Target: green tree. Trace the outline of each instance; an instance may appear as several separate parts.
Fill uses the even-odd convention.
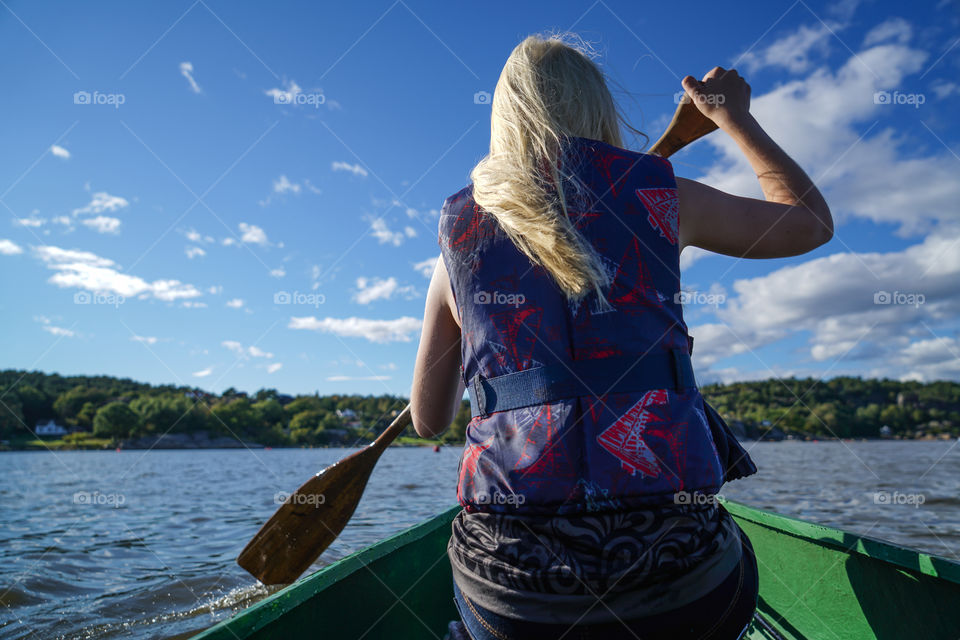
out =
[[[139,418],[135,412],[122,402],[112,402],[98,409],[94,419],[94,435],[100,437],[119,439],[132,436],[139,424]]]

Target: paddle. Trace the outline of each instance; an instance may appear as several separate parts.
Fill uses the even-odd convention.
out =
[[[381,454],[412,421],[409,404],[374,442],[313,476],[287,499],[246,546],[237,559],[238,564],[266,585],[293,583],[338,536],[353,514],[361,498],[369,477]],[[651,148],[649,152],[666,157],[718,127],[707,118],[684,96],[663,136]]]

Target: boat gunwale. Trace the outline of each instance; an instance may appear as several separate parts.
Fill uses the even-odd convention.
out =
[[[442,527],[448,526],[454,516],[462,507],[458,504],[445,510],[373,544],[358,550],[304,577],[193,636],[196,639],[215,637],[222,631],[230,631],[230,636],[236,638],[233,628],[244,618],[252,618],[249,626],[244,625],[243,633],[256,632],[283,616],[288,611],[307,602],[317,594],[369,564],[411,543],[424,538]],[[281,600],[283,607],[274,608]]]
[[[225,637],[238,638],[237,631],[246,634],[258,631],[280,618],[288,611],[307,602],[322,591],[371,563],[450,524],[453,517],[463,508],[457,504],[408,528],[354,552],[308,575],[193,636],[198,639],[220,637],[222,632],[229,633]],[[856,554],[915,573],[960,585],[960,564],[944,557],[926,553],[890,542],[762,509],[719,497],[718,503],[722,504],[734,517],[811,543],[851,555]]]
[[[960,563],[939,555],[931,554],[891,542],[763,509],[724,499],[717,499],[734,517],[816,544],[849,554],[856,554],[897,566],[903,569],[960,585]]]

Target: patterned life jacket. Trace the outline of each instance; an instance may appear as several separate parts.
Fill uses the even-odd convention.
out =
[[[494,218],[474,202],[471,184],[445,200],[439,222],[439,242],[462,322],[462,376],[466,385],[479,376],[490,378],[540,367],[564,367],[586,360],[617,360],[652,353],[680,350],[688,357],[692,342],[682,316],[680,300],[677,187],[671,162],[658,156],[625,150],[596,140],[572,137],[562,147],[560,166],[579,177],[580,190],[563,181],[568,213],[577,230],[595,247],[613,282],[605,293],[612,310],[591,293],[577,303],[570,302],[546,270],[530,261],[509,239]],[[714,495],[724,481],[724,469],[696,383],[686,388],[660,388],[571,397],[474,416],[466,428],[466,442],[459,464],[458,499],[467,511],[564,514],[630,509]]]

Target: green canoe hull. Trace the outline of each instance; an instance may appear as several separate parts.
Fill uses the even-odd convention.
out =
[[[750,537],[758,558],[760,589],[759,611],[767,625],[783,638],[794,640],[846,639],[917,640],[957,639],[960,635],[960,564],[882,541],[725,501],[724,505]],[[445,554],[452,519],[460,507],[456,507],[354,554],[308,576],[196,636],[204,640],[303,638],[350,639],[443,638],[448,624],[458,616],[452,597],[451,571]],[[778,637],[757,622],[746,637],[754,640]]]

